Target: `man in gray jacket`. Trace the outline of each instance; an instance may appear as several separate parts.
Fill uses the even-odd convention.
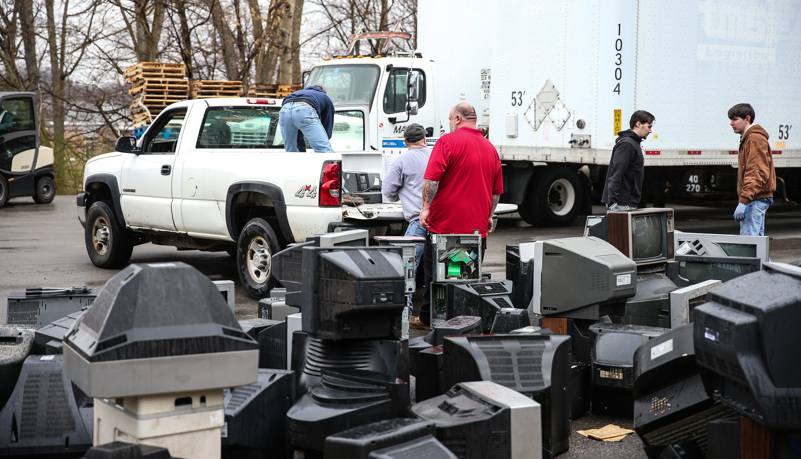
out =
[[[400,200],[402,205],[404,218],[409,223],[404,236],[418,236],[425,237],[427,231],[420,226],[419,218],[421,209],[423,176],[430,156],[430,151],[426,144],[426,131],[420,124],[412,123],[406,127],[404,135],[404,142],[409,149],[392,162],[382,183],[382,194],[392,201]],[[420,264],[424,244],[416,244],[416,250],[415,271]]]

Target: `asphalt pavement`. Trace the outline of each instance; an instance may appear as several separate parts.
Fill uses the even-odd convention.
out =
[[[0,299],[5,299],[13,292],[20,292],[29,287],[60,287],[87,286],[99,289],[120,270],[99,269],[92,265],[86,253],[83,229],[78,221],[74,196],[58,195],[52,204],[38,205],[29,198],[13,198],[0,211]],[[172,247],[145,244],[134,248],[131,263],[182,261],[195,267],[213,280],[234,280],[236,284],[236,315],[240,320],[257,316],[257,301],[248,297],[240,286],[233,259],[224,252],[179,251]],[[583,231],[583,218],[565,228],[535,228],[521,221],[516,214],[501,216],[497,230],[490,235],[482,269],[494,278],[505,278],[505,246],[510,244],[562,237],[580,236]],[[573,420],[571,427],[570,450],[558,457],[567,459],[578,458],[634,458],[645,457],[639,437],[634,433],[619,442],[602,442],[585,438],[575,431],[612,424],[631,429],[631,419],[589,415]],[[801,258],[801,209],[787,203],[778,203],[771,207],[767,217],[767,232],[770,236],[770,255],[773,261],[790,262]],[[737,228],[730,215],[737,203],[724,203],[715,207],[673,206],[676,211],[676,229],[683,231],[736,234]],[[5,323],[6,309],[0,302],[0,323]],[[594,209],[599,214],[603,209],[599,206]]]

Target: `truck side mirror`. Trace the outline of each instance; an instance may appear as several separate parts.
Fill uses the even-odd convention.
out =
[[[125,153],[129,153],[133,152],[137,150],[136,143],[136,139],[131,136],[124,136],[119,138],[118,138],[115,144],[115,151]]]
[[[409,71],[407,79],[407,97],[408,101],[413,102],[418,101],[419,97],[419,74],[413,71]]]
[[[418,114],[418,102],[414,101],[411,101],[407,103],[407,114],[412,116]]]

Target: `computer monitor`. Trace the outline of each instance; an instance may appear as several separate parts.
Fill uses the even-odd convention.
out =
[[[425,420],[433,421],[436,425],[436,438],[446,447],[458,457],[465,459],[480,459],[492,457],[530,458],[539,457],[542,446],[542,439],[539,434],[541,418],[544,422],[547,415],[540,410],[540,405],[515,391],[490,381],[473,381],[456,384],[443,395],[420,402],[411,407],[413,414]],[[427,456],[409,455],[408,457],[433,457]]]
[[[308,237],[306,242],[311,241],[318,247],[363,247],[369,245],[369,232],[364,229],[355,229],[338,232],[320,234]]]
[[[696,366],[692,325],[685,325],[669,331],[641,345],[634,353],[634,379],[632,389],[634,404],[633,426],[645,446],[671,444],[693,439],[705,455],[708,449],[707,434],[707,424],[712,420],[729,417],[737,414],[723,404],[716,403],[705,391]]]
[[[636,294],[636,264],[607,242],[595,237],[578,237],[574,238],[553,239],[535,242],[533,262],[533,292],[529,312],[542,315],[572,318],[598,320],[601,316],[612,313],[622,314],[624,300]]]
[[[410,390],[408,382],[384,373],[361,370],[343,370],[324,372],[321,385],[302,395],[299,399],[287,412],[289,439],[294,449],[307,451],[306,457],[318,457],[323,453],[327,437],[342,431],[386,419],[395,418],[405,415],[410,404]]]
[[[687,255],[717,257],[759,257],[763,263],[769,261],[769,236],[746,236],[726,234],[702,233],[695,233],[679,231],[674,231],[675,255]]]
[[[542,413],[542,457],[550,458],[568,449],[570,430],[571,399],[569,389],[571,382],[571,337],[564,335],[530,334],[510,334],[506,335],[486,335],[454,336],[445,338],[442,370],[443,387],[451,387],[456,384],[468,381],[492,381],[529,397],[541,405]]]
[[[801,268],[781,263],[766,263],[763,270],[736,278],[722,284],[708,293],[708,302],[696,308],[694,312],[693,335],[696,359],[706,390],[740,413],[771,429],[786,430],[801,430],[801,372],[796,351],[801,345],[801,333],[797,330],[801,319]]]
[[[248,385],[224,389],[223,398],[225,422],[222,433],[222,458],[248,459],[268,456],[289,457],[290,451],[286,437],[287,425],[286,413],[293,404],[296,398],[293,371],[270,369],[259,369],[257,382]]]
[[[744,257],[726,256],[722,257],[687,255],[676,255],[675,259],[678,264],[678,274],[681,280],[693,284],[713,279],[725,282],[742,275],[758,271],[761,269],[762,261],[759,257]]]
[[[302,280],[307,272],[302,268],[303,247],[363,247],[369,245],[368,230],[348,230],[343,232],[326,233],[308,237],[305,242],[290,245],[285,249],[273,255],[272,260],[272,276],[286,288],[285,305],[301,308],[303,299],[300,293]]]
[[[588,232],[589,236],[595,236],[607,241],[640,266],[665,262],[674,258],[675,251],[674,242],[674,213],[672,208],[645,208],[626,211],[613,211],[604,216],[600,222],[589,227]]]
[[[401,247],[304,247],[302,264],[305,275],[301,282],[301,292],[302,330],[318,338],[336,340],[346,339],[401,338],[401,316],[406,304],[404,265]]]
[[[297,394],[303,394],[320,385],[323,372],[352,369],[367,370],[385,373],[395,378],[410,381],[408,340],[371,339],[349,340],[325,340],[314,338],[301,331],[295,331],[291,337],[291,352],[290,367],[296,374]]]

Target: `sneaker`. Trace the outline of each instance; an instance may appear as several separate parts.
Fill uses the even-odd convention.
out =
[[[410,329],[425,330],[430,330],[430,326],[424,323],[420,320],[419,316],[412,316],[409,321],[409,325]]]

